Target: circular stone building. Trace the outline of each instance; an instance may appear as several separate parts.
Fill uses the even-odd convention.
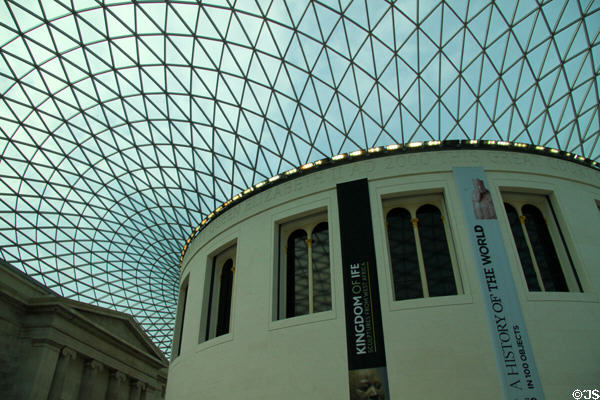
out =
[[[590,230],[599,225],[597,185],[600,151],[600,5],[594,0],[498,1],[432,0],[303,0],[37,1],[3,0],[0,9],[0,258],[61,296],[130,314],[172,363],[169,398],[325,398],[474,397],[515,399],[591,397],[598,384],[597,260],[600,244]]]
[[[596,164],[570,154],[528,145],[503,142],[458,141],[449,143],[432,142],[390,146],[344,154],[296,168],[251,187],[210,214],[189,239],[182,254],[180,296],[166,398],[259,398],[263,399],[464,398],[569,398],[574,390],[593,390],[598,382],[600,344],[598,242],[597,228],[600,223],[600,174]]]

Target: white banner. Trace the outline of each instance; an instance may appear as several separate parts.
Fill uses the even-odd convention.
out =
[[[470,168],[452,168],[459,192],[476,265],[491,337],[504,396],[505,400],[540,400],[544,397],[516,290],[509,265],[506,250],[497,220],[496,213],[487,184],[483,168],[474,167]]]

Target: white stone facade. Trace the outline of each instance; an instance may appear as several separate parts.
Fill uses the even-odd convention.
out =
[[[368,179],[388,373],[391,398],[502,399],[501,390],[472,252],[451,168],[474,165],[485,169],[518,296],[546,398],[570,398],[572,390],[597,387],[600,375],[600,270],[597,263],[600,252],[600,172],[566,160],[527,153],[487,150],[446,150],[388,156],[343,164],[302,176],[270,188],[239,203],[208,224],[189,245],[182,266],[181,281],[187,292],[183,330],[181,300],[174,343],[181,348],[179,356],[173,351],[166,399],[295,399],[316,398],[345,400],[349,398],[340,239],[336,184],[363,178]],[[447,215],[446,221],[459,288],[457,295],[395,301],[385,221],[386,200],[422,196],[442,196]],[[277,318],[279,226],[316,213],[326,213],[329,226],[332,310],[289,318]],[[546,197],[550,201],[563,239],[556,237],[567,250],[581,287],[562,292],[528,290],[506,214],[501,207],[505,193]],[[205,338],[209,272],[216,254],[235,246],[235,263],[229,333],[209,339]]]

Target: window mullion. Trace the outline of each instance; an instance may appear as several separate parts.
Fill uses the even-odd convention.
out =
[[[536,278],[541,289],[541,291],[546,291],[542,280],[541,275],[535,254],[533,250],[533,247],[530,240],[528,232],[525,225],[525,221],[526,217],[523,215],[519,215],[519,219],[529,251],[535,273],[536,273]]]
[[[417,252],[417,256],[419,265],[419,269],[423,292],[423,297],[429,297],[429,292],[425,268],[424,261],[418,228],[418,218],[411,218],[411,222],[413,226],[414,237],[415,239],[415,244]]]

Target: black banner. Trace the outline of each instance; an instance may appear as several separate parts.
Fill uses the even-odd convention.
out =
[[[363,398],[389,399],[389,394],[379,292],[375,256],[371,213],[367,178],[337,185],[344,287],[345,313],[350,393],[350,399]]]

